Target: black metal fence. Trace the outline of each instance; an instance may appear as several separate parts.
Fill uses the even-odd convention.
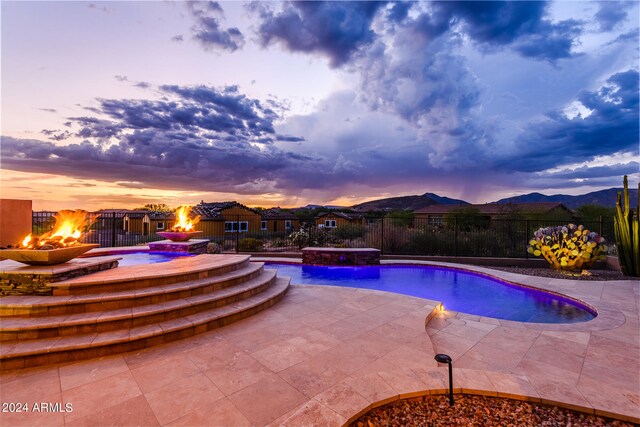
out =
[[[210,221],[204,220],[196,227],[205,231],[201,237],[219,245],[222,252],[294,252],[308,246],[355,248],[368,247],[380,249],[383,254],[394,255],[459,256],[484,257],[528,257],[527,246],[535,230],[541,227],[554,226],[566,224],[567,220],[549,219],[495,219],[481,218],[475,219],[450,217],[437,223],[426,219],[371,218],[363,222],[347,224],[338,224],[333,228],[320,227],[315,224],[304,224],[300,227],[288,228],[280,225],[279,231],[264,231],[264,222],[251,216],[233,215],[221,220]],[[125,223],[125,214],[115,212],[104,214],[89,213],[92,224],[83,236],[82,241],[88,243],[97,243],[104,247],[116,247],[142,245],[164,239],[155,232],[162,231],[170,224],[161,221],[150,222],[146,227],[138,227],[138,231],[129,231],[133,228]],[[610,243],[614,243],[613,219],[601,217],[598,221],[579,221],[584,227],[601,235]],[[33,234],[40,234],[51,229],[55,223],[54,212],[33,212]]]

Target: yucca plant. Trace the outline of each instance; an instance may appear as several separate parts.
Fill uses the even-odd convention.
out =
[[[618,192],[616,206],[616,214],[614,218],[614,228],[619,260],[623,274],[629,276],[640,277],[640,229],[639,225],[640,205],[640,183],[638,184],[639,196],[638,207],[631,210],[629,197],[627,176],[625,175],[623,181],[624,189],[623,193]]]

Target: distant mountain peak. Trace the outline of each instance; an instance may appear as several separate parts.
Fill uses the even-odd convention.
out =
[[[455,199],[447,197],[440,196],[434,193],[427,192],[421,196],[426,197],[432,200],[438,204],[447,204],[464,205],[469,204],[469,203],[463,200]]]
[[[624,190],[621,188],[608,188],[610,189],[601,190],[575,196],[562,194],[546,195],[537,192],[501,199],[494,203],[502,204],[507,203],[529,203],[552,202],[561,203],[569,208],[574,209],[584,205],[599,205],[607,207],[614,207],[616,202],[618,192]],[[629,189],[630,200],[632,206],[637,206],[638,194],[638,189]]]
[[[457,205],[469,203],[465,201],[441,196],[434,193],[426,193],[422,195],[417,195],[401,196],[374,200],[356,205],[352,206],[352,209],[362,212],[370,211],[384,211],[399,210],[414,211],[435,204],[453,204]]]

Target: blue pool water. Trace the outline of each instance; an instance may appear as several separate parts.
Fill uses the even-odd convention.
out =
[[[194,255],[190,254],[171,252],[151,252],[139,251],[141,252],[117,253],[112,254],[123,258],[119,261],[118,265],[122,267],[143,264],[150,264],[166,262],[168,261]]]
[[[397,265],[346,267],[342,266],[315,266],[292,264],[267,263],[264,268],[277,269],[280,276],[291,276],[293,284],[306,284],[340,286],[378,290],[419,297],[442,302],[446,310],[450,310],[501,319],[528,322],[551,323],[571,323],[587,321],[595,318],[595,313],[574,301],[541,291],[511,284],[488,277],[466,271],[428,266],[415,266]]]

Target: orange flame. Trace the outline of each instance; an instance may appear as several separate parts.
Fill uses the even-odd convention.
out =
[[[176,211],[176,217],[177,221],[170,231],[180,232],[193,231],[194,227],[200,220],[200,216],[198,214],[194,219],[190,219],[189,215],[191,211],[192,207],[187,205],[179,207]]]
[[[71,210],[63,210],[54,215],[55,223],[53,230],[40,236],[33,236],[30,234],[23,240],[21,246],[26,248],[35,249],[53,249],[77,244],[83,230],[90,226],[91,224],[87,217],[87,212],[83,210],[69,211]]]

